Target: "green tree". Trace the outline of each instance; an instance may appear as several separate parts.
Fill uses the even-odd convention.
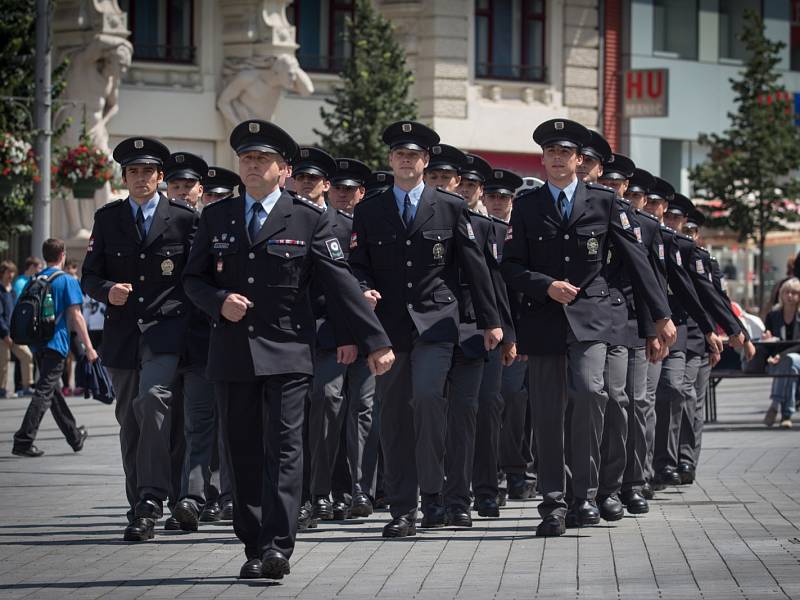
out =
[[[721,134],[702,134],[698,141],[709,148],[708,160],[690,171],[690,177],[699,193],[707,198],[721,201],[725,216],[710,219],[710,225],[727,226],[737,232],[741,241],[752,239],[757,245],[760,254],[757,259],[758,281],[757,303],[762,306],[764,297],[764,251],[767,234],[771,231],[785,229],[787,222],[798,219],[796,201],[800,188],[793,174],[800,166],[800,129],[795,126],[790,97],[781,81],[777,66],[780,61],[779,52],[786,44],[772,41],[765,37],[763,19],[752,11],[747,11],[744,29],[740,35],[749,56],[738,79],[730,79],[735,96],[736,111],[729,113],[730,127]]]
[[[355,157],[375,169],[385,164],[387,151],[381,139],[382,131],[391,123],[400,120],[416,118],[416,102],[408,97],[413,76],[406,66],[405,52],[394,39],[392,24],[374,9],[370,0],[356,0],[353,18],[347,20],[346,37],[352,48],[352,54],[348,59],[341,74],[342,82],[334,90],[333,98],[326,99],[326,104],[320,110],[325,130],[313,130],[320,138],[320,145],[336,157]]]

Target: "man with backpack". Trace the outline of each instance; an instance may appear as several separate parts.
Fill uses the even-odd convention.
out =
[[[94,362],[98,357],[90,339],[81,311],[83,298],[79,282],[74,277],[64,276],[65,246],[63,240],[50,238],[45,241],[42,248],[47,267],[30,280],[22,292],[15,307],[11,322],[11,335],[14,340],[29,345],[34,352],[39,372],[34,394],[19,429],[15,434],[12,452],[16,456],[40,457],[45,453],[33,444],[44,413],[49,409],[69,444],[75,452],[81,451],[88,434],[85,427],[76,425],[75,420],[61,392],[61,381],[70,347],[70,330],[75,331],[86,348],[88,361]]]

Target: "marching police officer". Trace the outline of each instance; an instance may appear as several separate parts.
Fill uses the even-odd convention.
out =
[[[129,197],[108,204],[98,209],[83,268],[82,285],[86,294],[107,305],[102,356],[117,393],[116,417],[120,425],[120,439],[129,505],[129,524],[124,533],[125,541],[142,541],[153,538],[154,522],[163,515],[163,503],[171,489],[170,434],[172,395],[170,385],[174,380],[192,307],[185,296],[180,279],[197,225],[198,214],[181,200],[170,200],[158,193],[157,188],[163,177],[164,163],[170,158],[168,149],[156,140],[141,137],[125,139],[114,149],[113,158],[122,165],[123,179],[129,191]]]
[[[278,184],[287,171],[287,161],[297,154],[297,145],[287,133],[272,123],[252,119],[235,127],[229,140],[238,157],[240,175],[246,190],[245,195],[219,201],[205,208],[183,278],[189,297],[213,320],[207,375],[215,383],[223,431],[231,464],[234,495],[234,530],[244,546],[247,559],[240,572],[242,578],[264,577],[278,579],[289,573],[289,560],[294,547],[302,483],[303,458],[302,437],[304,407],[313,371],[312,348],[316,332],[308,291],[311,279],[321,278],[328,297],[335,298],[342,317],[365,352],[372,372],[384,373],[394,361],[389,340],[361,292],[344,259],[343,249],[333,231],[333,212],[281,189]]]
[[[484,345],[488,351],[496,346],[502,335],[489,274],[462,198],[425,185],[422,178],[430,156],[426,149],[440,142],[437,133],[423,125],[409,120],[392,124],[383,132],[383,140],[390,147],[389,160],[395,178],[393,188],[363,200],[355,209],[350,261],[354,271],[397,350],[397,363],[387,375],[376,378],[376,395],[381,407],[381,439],[385,466],[384,479],[393,520],[384,527],[383,537],[403,537],[415,534],[418,490],[423,494],[423,527],[442,526],[446,520],[442,497],[447,406],[443,390],[458,337],[460,289],[459,268],[470,284],[478,328],[484,329]]]
[[[482,201],[483,193],[483,186],[487,178],[491,176],[492,169],[488,162],[478,155],[470,154],[465,154],[463,164],[459,171],[460,178],[460,182],[455,191],[459,194],[464,197],[470,209],[484,215],[488,213]]]
[[[292,177],[295,183],[295,191],[301,196],[307,198],[322,207],[325,207],[325,197],[331,186],[330,178],[336,170],[336,163],[333,157],[321,149],[310,147],[301,147],[292,165]]]
[[[388,171],[377,170],[372,172],[371,176],[365,181],[365,197],[374,193],[379,193],[386,190],[394,185],[394,176],[392,172]]]
[[[608,241],[613,240],[616,248],[626,256],[632,280],[641,287],[660,336],[668,343],[674,338],[674,328],[643,250],[633,234],[628,220],[614,211],[614,193],[603,186],[581,183],[576,176],[580,148],[590,142],[587,128],[567,119],[554,119],[541,124],[534,132],[534,139],[544,150],[542,161],[549,179],[543,187],[517,198],[503,252],[502,271],[509,285],[527,296],[517,331],[519,352],[528,355],[529,375],[538,468],[538,485],[544,499],[539,508],[543,520],[536,530],[539,536],[563,535],[568,507],[577,525],[587,525],[599,523],[599,513],[595,505],[603,416],[607,396],[602,387],[607,345],[611,336],[611,317],[608,286],[605,278]],[[570,508],[565,501],[564,415],[568,396],[572,403],[570,462],[574,500]]]
[[[433,188],[437,187],[449,192],[457,193],[461,180],[460,172],[466,162],[466,156],[460,149],[444,144],[435,144],[429,148],[430,158],[429,163],[425,170],[424,178],[425,184]]]
[[[203,195],[202,200],[204,205],[210,204],[214,202],[225,198],[233,194],[236,187],[241,185],[241,181],[238,175],[230,170],[215,166],[210,166],[202,180],[203,190]]]

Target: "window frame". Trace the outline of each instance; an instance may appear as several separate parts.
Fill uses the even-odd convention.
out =
[[[195,0],[188,0],[189,16],[189,46],[176,46],[171,43],[172,31],[172,15],[170,0],[165,1],[166,8],[165,29],[166,37],[165,44],[156,46],[156,48],[165,48],[165,57],[144,57],[136,54],[136,44],[134,39],[135,29],[135,10],[136,0],[128,0],[127,14],[128,18],[128,28],[131,33],[130,40],[133,47],[133,60],[140,62],[169,64],[196,65],[197,49],[195,45]],[[183,59],[175,56],[172,48],[189,48],[189,59]]]
[[[698,61],[700,56],[700,0],[692,0],[694,3],[694,29],[693,33],[694,37],[694,52],[693,56],[685,56],[680,53],[673,50],[657,49],[656,46],[656,35],[655,37],[656,28],[655,24],[657,16],[657,5],[662,3],[657,0],[653,0],[652,9],[652,39],[651,43],[653,56],[682,60],[694,61]],[[719,12],[717,12],[717,19],[719,19]],[[670,0],[661,0],[666,3]],[[666,33],[668,38],[668,30]]]
[[[339,73],[344,67],[344,62],[348,59],[347,55],[340,57],[334,56],[336,44],[336,14],[343,12],[352,19],[355,13],[355,0],[321,0],[321,2],[327,2],[328,14],[327,32],[326,37],[327,54],[317,56],[317,64],[322,66],[301,65],[304,70],[313,73]],[[293,0],[291,7],[293,18],[293,25],[298,32],[302,26],[302,21],[300,13],[300,5],[303,0]],[[302,58],[302,45],[299,50]],[[346,36],[346,29],[341,33]]]

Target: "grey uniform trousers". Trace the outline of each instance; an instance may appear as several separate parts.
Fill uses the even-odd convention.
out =
[[[533,443],[533,431],[531,421],[531,412],[529,388],[529,382],[526,386],[528,367],[526,362],[517,361],[510,365],[503,367],[501,381],[501,393],[503,405],[503,418],[500,436],[499,463],[500,470],[506,473],[526,474],[534,469]]]
[[[349,366],[337,363],[335,350],[318,350],[315,359],[315,372],[310,401],[309,415],[310,489],[312,497],[322,496],[328,497],[332,490],[332,477],[339,451],[343,427],[346,435],[346,451],[352,482],[352,493],[362,492],[374,497],[377,466],[378,429],[373,419],[373,408],[375,392],[375,377],[370,373],[366,358],[360,357]]]
[[[601,342],[577,342],[571,332],[567,340],[567,355],[530,355],[528,361],[532,414],[537,460],[538,484],[543,500],[538,508],[542,518],[554,514],[565,517],[568,505],[565,500],[566,476],[565,453],[569,462],[572,478],[572,491],[575,498],[594,499],[597,492],[603,417],[608,396],[604,389],[604,373],[607,345]],[[564,422],[568,397],[572,406],[570,423]],[[565,428],[570,430],[568,448],[565,443]]]
[[[475,441],[477,417],[479,405],[479,392],[485,361],[483,357],[475,358],[466,357],[457,345],[454,350],[452,366],[448,376],[447,399],[447,423],[445,457],[445,483],[443,489],[443,498],[445,506],[469,507],[473,464],[475,452]]]
[[[625,346],[616,345],[608,348],[605,371],[605,389],[608,395],[603,424],[598,496],[606,496],[620,492],[627,461],[626,445],[628,432],[628,415],[630,402],[626,391],[629,349]]]
[[[652,479],[654,474],[653,467],[653,459],[655,446],[656,426],[656,394],[662,366],[662,361],[655,363],[647,363],[647,370],[646,396],[647,400],[646,427],[646,452],[645,475],[646,480]]]
[[[454,344],[445,342],[429,343],[416,339],[410,352],[398,352],[393,366],[386,374],[376,377],[376,398],[381,408],[380,435],[384,461],[384,483],[387,500],[394,518],[416,511],[419,489],[424,494],[440,494],[443,488],[445,443],[447,422],[447,408],[445,396],[446,379],[451,366]]]
[[[120,439],[123,467],[126,479],[126,495],[132,509],[142,497],[149,496],[164,501],[170,492],[171,484],[170,433],[172,392],[169,384],[174,380],[179,359],[178,354],[154,353],[144,343],[140,348],[140,366],[139,370],[108,368],[117,396],[115,415],[120,427]]]
[[[484,364],[482,377],[478,395],[478,409],[475,436],[475,445],[472,474],[472,487],[476,498],[488,497],[496,498],[498,491],[499,450],[503,411],[503,398],[501,388],[503,370],[502,359],[502,349],[499,347],[489,352],[488,359]]]
[[[691,353],[687,358],[684,380],[687,398],[683,411],[679,442],[679,462],[696,467],[698,462],[705,416],[704,414],[706,397],[710,375],[709,358],[707,354],[702,356]]]
[[[683,407],[686,399],[684,376],[686,365],[686,353],[682,351],[670,351],[669,355],[663,360],[656,395],[656,435],[654,445],[653,470],[657,474],[667,468],[676,469],[678,462],[678,445]]]
[[[647,422],[649,414],[654,412],[654,396],[650,397],[647,392],[647,383],[648,365],[645,348],[628,349],[628,368],[626,382],[626,393],[628,397],[628,436],[626,442],[626,464],[623,479],[622,490],[638,489],[643,486],[648,476],[647,471]]]

